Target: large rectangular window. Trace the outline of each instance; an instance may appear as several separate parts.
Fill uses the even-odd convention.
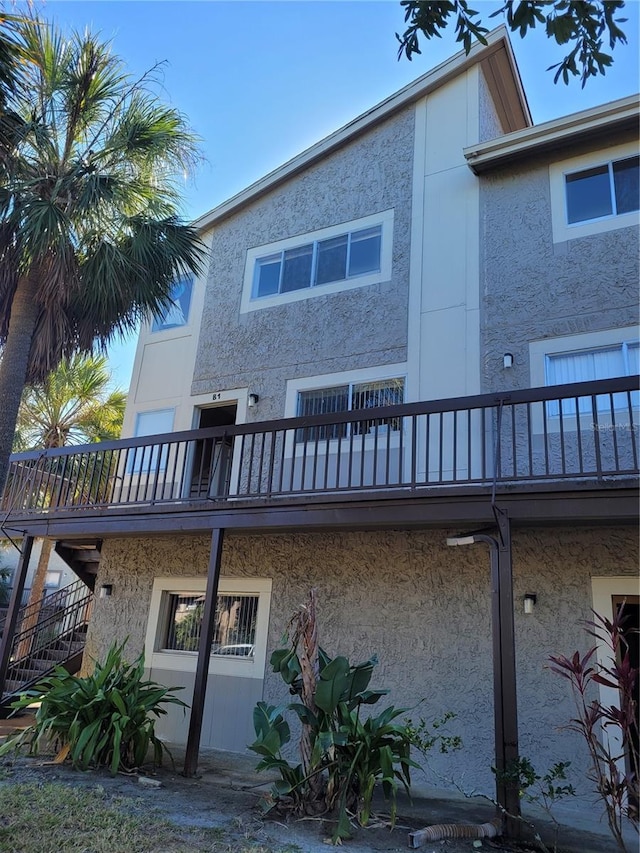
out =
[[[225,594],[218,596],[216,608],[214,636],[211,652],[214,655],[240,657],[253,657],[255,649],[256,631],[259,595],[245,594]],[[199,644],[204,607],[204,594],[192,593],[171,592],[166,594],[166,610],[167,616],[160,645],[162,650],[196,652]]]
[[[347,384],[332,387],[299,392],[297,411],[298,417],[360,410],[400,404],[404,402],[404,378]],[[350,424],[344,423],[298,429],[296,433],[296,443],[348,437],[350,433],[356,435],[365,434],[373,428],[387,427],[390,431],[398,431],[401,427],[399,418],[388,418]]]
[[[567,221],[570,225],[607,217],[638,211],[640,206],[640,158],[636,156],[614,161],[565,175]]]
[[[382,226],[375,226],[324,240],[319,240],[256,259],[253,297],[259,298],[281,294],[325,284],[342,281],[380,270]]]

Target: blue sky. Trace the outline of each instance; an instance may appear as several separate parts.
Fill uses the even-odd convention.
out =
[[[185,217],[199,216],[458,51],[452,32],[433,42],[423,41],[423,53],[411,62],[397,59],[396,31],[403,31],[403,14],[398,0],[220,0],[191,0],[96,2],[69,0],[35,1],[35,12],[65,28],[92,29],[113,42],[114,51],[123,58],[132,74],[140,75],[161,61],[162,96],[183,112],[202,140],[203,163],[185,184]],[[553,84],[553,74],[544,70],[562,57],[562,50],[548,41],[541,30],[522,40],[513,36],[513,46],[535,123],[541,122],[639,91],[638,44],[640,2],[631,0],[625,10],[628,45],[616,50],[613,67],[604,78],[592,79],[583,90],[577,79],[568,86]],[[111,361],[117,383],[128,387],[136,341],[113,346]],[[492,12],[499,0],[478,0],[474,7]]]

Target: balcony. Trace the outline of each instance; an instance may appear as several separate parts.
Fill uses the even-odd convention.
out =
[[[54,522],[72,518],[88,525],[91,518],[131,518],[133,514],[158,515],[235,512],[297,505],[363,503],[397,500],[414,503],[434,496],[459,501],[466,497],[518,495],[632,488],[638,478],[638,376],[559,386],[214,428],[13,455],[0,508],[9,523],[52,535]]]

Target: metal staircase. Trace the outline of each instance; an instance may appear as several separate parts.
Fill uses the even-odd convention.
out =
[[[0,699],[0,706],[5,707],[22,693],[59,665],[73,673],[77,672],[81,663],[93,601],[93,593],[84,580],[78,580],[63,588],[48,594],[34,604],[23,606],[19,611],[17,624],[12,643],[8,668]]]

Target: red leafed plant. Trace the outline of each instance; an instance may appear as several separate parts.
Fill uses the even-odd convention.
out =
[[[629,819],[638,832],[639,771],[637,702],[635,698],[635,687],[638,677],[638,667],[632,667],[628,641],[624,634],[624,604],[611,621],[594,612],[594,620],[586,622],[586,631],[607,649],[605,659],[597,660],[597,646],[591,647],[582,657],[578,651],[570,658],[560,655],[549,657],[551,670],[570,681],[578,715],[571,720],[569,728],[582,735],[587,745],[591,761],[590,779],[595,783],[597,793],[604,803],[611,832],[621,850],[626,851],[623,830],[625,819]],[[607,705],[602,703],[598,695],[594,698],[594,685],[601,685],[616,691],[617,703]]]

